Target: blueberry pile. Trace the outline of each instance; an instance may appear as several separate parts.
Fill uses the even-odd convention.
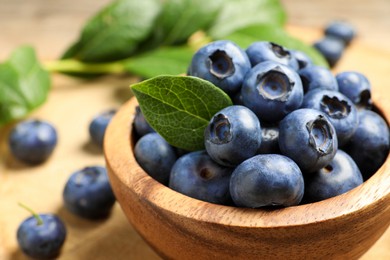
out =
[[[272,42],[262,41],[253,43],[245,51],[231,41],[221,40],[207,44],[195,53],[189,66],[188,75],[198,77],[209,81],[224,91],[231,97],[233,104],[216,113],[210,120],[204,132],[204,150],[188,152],[180,150],[170,145],[148,125],[138,107],[133,123],[136,134],[135,157],[141,167],[159,182],[179,192],[194,198],[213,203],[254,208],[274,206],[283,207],[320,201],[346,192],[361,184],[375,173],[384,162],[389,152],[389,130],[388,125],[372,104],[370,82],[361,72],[347,71],[334,75],[330,69],[315,65],[304,52],[288,49]],[[328,35],[344,32],[335,32],[330,29]]]
[[[76,171],[71,174],[65,184],[62,194],[64,206],[71,213],[79,217],[90,220],[106,218],[108,217],[116,200],[110,185],[107,173],[106,168],[101,166],[89,166]],[[44,259],[52,259],[58,256],[65,241],[67,232],[65,223],[59,216],[49,213],[45,213],[37,214],[28,208],[23,206],[33,214],[24,220],[20,225],[17,231],[17,241],[22,251],[27,255],[33,258]],[[28,119],[18,123],[11,129],[8,140],[9,150],[13,157],[19,161],[28,165],[38,165],[45,162],[53,154],[58,142],[58,136],[57,131],[53,124],[47,121],[38,119]],[[102,148],[105,131],[109,123],[116,111],[116,108],[98,113],[90,122],[88,127],[90,139],[98,149]]]

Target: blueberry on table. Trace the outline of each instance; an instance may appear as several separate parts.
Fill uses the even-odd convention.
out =
[[[308,66],[298,71],[298,73],[302,81],[303,88],[305,93],[306,93],[311,90],[319,88],[320,89],[325,89],[338,91],[338,87],[336,79],[332,72],[328,69],[320,66],[312,65],[313,66]]]
[[[358,125],[358,117],[357,110],[355,106],[350,99],[345,96],[341,93],[337,91],[317,89],[308,92],[305,96],[302,104],[302,108],[311,108],[316,109],[325,113],[335,129],[338,140],[338,147],[340,147],[346,143],[351,137],[355,131]]]
[[[331,36],[327,36],[317,41],[313,44],[313,47],[319,51],[323,56],[328,63],[330,67],[334,67],[340,59],[345,49],[345,43],[341,40],[338,38]]]
[[[104,218],[108,216],[116,200],[110,185],[106,169],[100,166],[92,166],[90,167],[86,167],[73,173],[67,181],[63,191],[63,198],[65,207],[74,214],[81,217],[89,219],[95,219]]]
[[[267,206],[291,206],[299,204],[304,194],[304,180],[301,171],[296,163],[288,157],[278,154],[261,154],[253,157],[245,161],[236,167],[232,174],[230,181],[230,190],[233,201],[237,206],[255,208]]]
[[[111,109],[106,111],[105,111],[95,116],[92,120],[89,125],[89,133],[92,141],[100,147],[103,147],[104,135],[107,127],[112,118],[115,114],[117,110],[115,109]]]
[[[305,176],[305,191],[304,200],[307,202],[315,202],[327,199],[344,193],[354,188],[363,183],[362,175],[358,167],[352,158],[345,152],[339,149],[333,159],[329,164],[322,168]]]
[[[291,54],[289,50],[284,47],[272,42],[266,41],[258,41],[251,44],[246,50],[248,56],[252,66],[253,67],[258,64],[265,61],[273,61],[290,67],[294,70],[298,70],[299,66],[298,62],[295,58],[295,56]]]
[[[212,83],[230,95],[232,95],[239,91],[244,76],[251,67],[250,62],[245,52],[237,45],[231,41],[223,40],[215,41],[208,44],[199,49],[193,56],[188,71],[189,75],[204,79]]]
[[[293,159],[298,165],[303,173],[316,171],[329,164],[335,155],[338,148],[336,132],[333,126],[327,117],[323,112],[314,109],[306,108],[301,108],[290,113],[279,123],[279,145],[281,153]]]
[[[233,168],[222,166],[213,161],[206,151],[201,151],[191,152],[179,158],[172,168],[169,181],[169,187],[174,190],[193,198],[212,203],[226,205],[230,205],[232,202],[229,190],[229,184],[230,178]]]
[[[66,228],[62,220],[58,216],[51,214],[32,214],[34,215],[26,219],[19,225],[17,232],[17,237],[18,245],[25,254],[33,258],[42,259],[54,259],[59,255],[66,238]]]
[[[303,99],[303,91],[301,79],[295,71],[289,67],[273,61],[266,61],[258,64],[249,71],[245,77],[241,90],[242,100],[245,106],[251,109],[258,117],[261,121],[276,122],[282,119],[287,114],[300,107]]]
[[[260,122],[255,114],[251,110],[246,107],[238,105],[234,105],[225,108],[215,114],[210,121],[204,132],[204,141],[206,149],[211,158],[218,163],[224,166],[233,167],[245,160],[255,155],[261,144],[261,127]]]
[[[13,156],[19,160],[26,163],[31,164],[38,164],[43,162],[48,159],[54,150],[56,146],[58,138],[57,136],[57,132],[53,125],[46,121],[34,119],[26,120],[19,123],[11,130],[8,141],[10,150]]]
[[[356,36],[356,32],[354,27],[349,23],[345,21],[341,21],[337,20],[338,21],[333,21],[326,26],[324,32],[325,36],[331,36],[337,38],[342,41],[346,45],[350,44],[350,43],[354,38]]]
[[[363,176],[364,180],[366,180],[378,170],[387,158],[389,153],[389,130],[387,122],[378,114],[376,112],[369,110],[359,110],[358,115],[359,119],[359,123],[357,128],[350,140],[346,145],[344,149],[354,160],[358,166]]]
[[[170,171],[177,158],[175,148],[168,143],[158,133],[154,132],[145,135],[138,140],[134,148],[134,152],[135,158],[140,166],[146,172],[153,178],[159,182],[165,185],[168,183]]]
[[[336,74],[336,79],[339,87],[339,91],[350,99],[355,105],[359,109],[371,109],[372,105],[371,96],[371,85],[367,77],[360,72],[352,71],[345,71],[340,73]]]

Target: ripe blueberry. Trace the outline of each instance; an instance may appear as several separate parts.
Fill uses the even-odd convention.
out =
[[[257,155],[245,161],[236,167],[231,177],[230,184],[230,190],[233,201],[238,206],[254,208],[266,206],[290,206],[299,204],[303,196],[304,190],[304,180],[301,171],[295,162],[288,157],[278,154],[264,154]]]
[[[328,69],[320,66],[312,65],[313,66],[308,66],[298,71],[300,78],[301,78],[304,91],[306,93],[311,90],[319,88],[321,89],[325,89],[338,91],[338,87],[336,79],[332,72]]]
[[[248,56],[252,66],[253,67],[258,64],[265,61],[273,61],[290,67],[295,70],[299,69],[298,61],[295,58],[290,52],[289,50],[275,43],[266,41],[259,41],[251,44],[246,50]]]
[[[72,213],[84,218],[93,219],[103,218],[108,216],[115,202],[115,198],[107,175],[106,168],[99,166],[93,166],[91,167],[86,167],[73,173],[67,181],[63,191],[63,198],[65,207]]]
[[[370,109],[372,105],[371,96],[371,85],[368,79],[362,73],[354,71],[345,71],[340,73],[336,74],[336,79],[339,87],[339,91],[346,96],[355,104],[357,108]]]
[[[48,122],[40,120],[28,120],[18,123],[11,131],[9,137],[9,146],[10,150],[14,157],[26,163],[31,164],[38,164],[48,159],[51,154],[56,146],[58,137],[56,129]]]
[[[324,32],[326,36],[331,36],[337,38],[342,41],[343,41],[345,45],[348,45],[352,41],[356,34],[355,29],[352,25],[345,21],[333,21],[327,25]]]
[[[340,147],[346,143],[351,137],[355,131],[358,125],[358,119],[357,110],[354,104],[344,95],[337,91],[325,90],[319,89],[315,89],[305,94],[302,105],[302,108],[311,108],[316,109],[321,111],[328,116],[329,120],[335,128],[338,140],[338,146]]]
[[[373,111],[369,110],[359,110],[358,115],[359,119],[359,123],[357,128],[350,140],[346,145],[344,149],[354,160],[358,166],[363,176],[364,180],[368,179],[373,174],[377,171],[387,158],[389,153],[389,130],[388,125],[384,119],[380,115]]]
[[[305,193],[304,198],[305,202],[315,202],[330,198],[344,193],[360,185],[363,181],[362,175],[356,164],[350,156],[342,150],[338,150],[334,158],[329,164],[322,168],[305,176]]]
[[[163,184],[168,184],[169,176],[171,169],[177,158],[174,148],[161,137],[158,133],[154,132],[145,135],[138,140],[134,148],[135,157],[140,166],[153,178]]]
[[[208,153],[213,160],[222,165],[230,167],[234,167],[243,161],[255,155],[261,144],[261,125],[256,115],[251,110],[246,107],[237,105],[233,105],[225,108],[218,112],[213,116],[205,130],[204,137],[205,146]]]
[[[244,77],[251,67],[250,62],[245,52],[236,44],[230,41],[224,40],[212,42],[199,49],[194,55],[188,70],[189,75],[198,77],[209,81],[230,95],[232,95],[239,91]]]
[[[179,158],[174,165],[170,174],[169,187],[181,193],[194,198],[212,203],[227,205],[232,204],[229,188],[229,184],[230,178],[233,168],[225,167],[218,164],[213,161],[206,151],[201,151],[191,152]]]
[[[95,116],[92,120],[89,125],[89,133],[92,141],[100,147],[103,147],[104,135],[107,127],[112,118],[115,114],[116,113],[116,109],[110,109],[112,110],[105,111]]]
[[[315,48],[321,53],[328,63],[330,67],[334,67],[339,60],[344,52],[345,48],[344,42],[338,38],[331,36],[327,36],[323,38],[314,43],[313,46]]]
[[[25,254],[31,257],[41,259],[52,259],[58,256],[66,238],[66,228],[63,222],[58,216],[51,214],[40,214],[38,215],[29,217],[22,222],[18,228],[17,233],[17,240],[20,248]]]
[[[337,136],[333,126],[327,117],[323,112],[313,109],[307,108],[303,108],[294,111],[287,115],[279,124],[279,144],[281,152],[295,161],[301,169],[303,173],[316,171],[330,163],[334,156],[338,148]]]
[[[289,67],[272,61],[266,61],[260,63],[251,69],[247,74],[244,80],[241,90],[242,100],[245,106],[249,108],[262,120],[270,122],[276,122],[283,118],[287,114],[300,107],[303,99],[303,91],[301,79],[295,71]]]

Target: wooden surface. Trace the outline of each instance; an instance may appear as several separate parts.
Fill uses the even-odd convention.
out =
[[[89,142],[87,127],[90,120],[97,113],[108,108],[121,106],[130,96],[128,85],[136,79],[129,77],[106,77],[91,81],[84,81],[60,75],[53,75],[52,91],[46,104],[33,113],[30,117],[44,118],[56,124],[59,134],[59,144],[50,160],[40,166],[28,167],[12,159],[8,153],[6,142],[10,127],[0,129],[0,259],[26,259],[17,247],[15,235],[18,224],[30,214],[17,206],[17,202],[24,202],[39,212],[47,212],[58,213],[66,222],[68,229],[68,237],[63,249],[60,259],[159,259],[128,223],[118,205],[116,205],[110,218],[105,221],[94,222],[83,220],[72,215],[63,209],[61,194],[66,180],[72,172],[88,165],[104,163],[103,153]],[[330,20],[337,18],[347,18],[358,27],[359,38],[346,52],[336,71],[351,70],[358,70],[366,74],[372,83],[375,93],[390,99],[390,50],[388,46],[390,39],[389,31],[390,25],[390,0],[357,1],[347,0],[342,2],[334,0],[322,1],[285,1],[290,24],[317,29]],[[40,60],[54,60],[77,36],[82,25],[89,16],[110,0],[81,0],[76,3],[64,0],[0,0],[0,29],[2,33],[0,43],[0,60],[5,59],[14,48],[21,44],[28,43],[36,47]],[[379,240],[361,259],[390,259],[390,229]],[[309,42],[321,36],[320,30],[298,29],[292,26],[291,32]]]

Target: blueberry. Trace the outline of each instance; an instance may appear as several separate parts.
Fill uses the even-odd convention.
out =
[[[18,228],[17,233],[17,240],[20,247],[25,254],[33,258],[44,259],[51,259],[55,258],[59,255],[66,238],[66,228],[63,222],[58,216],[51,214],[40,214],[37,216],[31,216],[23,221]]]
[[[247,74],[244,80],[241,90],[242,100],[245,106],[249,108],[262,120],[270,122],[276,122],[283,118],[287,114],[300,107],[303,99],[303,91],[301,79],[295,71],[289,67],[272,61],[266,61],[260,63],[251,69]]]
[[[331,36],[339,39],[343,41],[345,45],[348,45],[352,41],[356,34],[355,28],[349,23],[345,21],[333,21],[327,25],[324,31],[325,35],[327,36]]]
[[[297,60],[298,64],[298,69],[302,69],[308,66],[310,66],[314,64],[311,58],[305,53],[301,51],[297,50],[290,50],[290,54]]]
[[[193,56],[191,63],[188,70],[189,75],[198,77],[209,81],[226,92],[231,95],[239,91],[244,77],[251,67],[250,62],[245,52],[236,44],[230,41],[223,40],[212,42],[199,49]]]
[[[315,89],[308,92],[304,97],[302,105],[303,108],[311,108],[316,109],[321,111],[327,115],[329,120],[335,128],[338,140],[338,146],[340,147],[346,143],[351,137],[355,131],[358,125],[358,119],[357,110],[354,104],[345,96],[339,92],[330,90]]]
[[[174,148],[168,143],[157,133],[149,133],[140,138],[137,142],[135,146],[134,151],[135,157],[140,166],[153,178],[161,183],[166,185],[168,182],[171,169],[177,158]]]
[[[271,125],[273,124],[262,124],[262,139],[260,147],[257,152],[259,154],[278,154],[280,153],[279,144],[279,128],[277,124]]]
[[[344,149],[354,160],[358,166],[365,180],[374,174],[384,162],[388,156],[389,152],[389,130],[387,122],[378,114],[376,112],[369,110],[358,110],[359,123],[357,129]]]
[[[321,53],[328,63],[330,67],[334,67],[340,59],[345,49],[345,45],[343,41],[335,37],[329,36],[327,36],[317,41],[313,44],[313,47],[319,51]]]
[[[372,105],[371,96],[371,85],[369,81],[366,76],[361,73],[354,71],[346,71],[336,74],[336,79],[339,87],[339,91],[349,98],[356,106],[357,108],[370,109]]]
[[[289,50],[275,43],[266,41],[259,41],[251,44],[246,50],[248,56],[252,66],[253,67],[258,64],[265,61],[272,61],[277,62],[290,67],[295,70],[299,69],[298,61],[295,58],[290,52]]]
[[[57,143],[57,139],[58,139],[56,130],[53,125],[48,122],[41,120],[27,120],[19,123],[11,130],[9,137],[9,146],[10,150],[14,157],[18,159],[23,162],[30,164],[38,164],[44,162],[52,153]]]
[[[108,125],[112,118],[115,114],[117,110],[116,109],[112,109],[103,112],[95,116],[92,120],[89,125],[89,133],[92,141],[100,147],[103,147],[103,144],[105,131]]]
[[[191,152],[179,158],[174,165],[170,174],[169,187],[176,191],[191,197],[194,198],[212,203],[227,205],[232,204],[229,188],[230,177],[233,170],[233,168],[225,167],[218,164],[213,161],[206,151],[201,151]]]
[[[361,172],[352,158],[348,154],[341,150],[338,150],[334,158],[329,164],[322,168],[305,176],[305,191],[304,200],[307,202],[315,202],[327,199],[344,193],[362,184],[363,180]]]
[[[141,137],[146,134],[151,133],[156,131],[149,125],[149,124],[146,120],[139,106],[136,106],[136,113],[133,121],[133,125],[136,133],[138,137]]]
[[[338,87],[336,79],[332,72],[328,69],[320,66],[313,65],[304,68],[298,71],[300,78],[301,78],[304,91],[306,93],[311,90],[319,88],[320,89],[325,89],[338,91]]]
[[[337,138],[335,130],[333,126],[327,117],[323,112],[313,109],[307,108],[303,108],[294,111],[287,115],[279,124],[279,144],[281,153],[293,159],[299,166],[303,173],[316,171],[330,163],[336,153],[338,146]]]
[[[115,202],[115,198],[109,181],[106,169],[100,166],[92,166],[90,167],[86,167],[73,173],[67,181],[63,191],[63,198],[65,207],[74,214],[84,218],[95,219],[104,218],[108,216]]]
[[[243,106],[234,105],[225,108],[215,114],[210,121],[204,132],[204,140],[206,149],[211,158],[223,166],[233,167],[245,160],[255,155],[261,144],[261,127],[260,122],[254,113],[249,109]]]
[[[304,180],[301,172],[296,163],[289,158],[285,156],[277,154],[265,154],[263,155],[257,155],[243,162],[233,171],[230,182],[230,190],[233,201],[238,206],[256,208],[266,206],[291,206],[299,204],[304,194]]]

